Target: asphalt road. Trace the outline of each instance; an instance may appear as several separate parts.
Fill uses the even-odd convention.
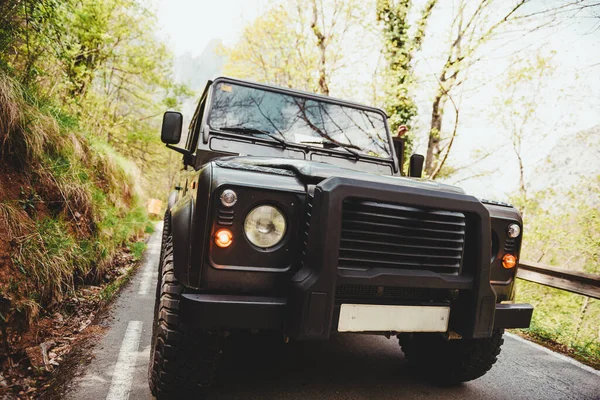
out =
[[[497,364],[487,375],[475,381],[451,388],[436,387],[414,378],[395,339],[362,335],[334,335],[329,342],[303,342],[284,344],[276,338],[264,337],[231,338],[226,348],[218,381],[209,394],[209,399],[349,399],[508,399],[600,399],[600,373],[573,360],[511,335],[507,335]],[[94,349],[93,360],[73,381],[65,397],[69,399],[152,399],[147,382],[147,368],[149,357],[154,292],[160,246],[160,231],[156,231],[150,239],[144,263],[114,304],[107,332]]]

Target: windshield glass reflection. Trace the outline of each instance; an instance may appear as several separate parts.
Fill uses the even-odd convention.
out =
[[[284,140],[289,143],[296,143],[323,148],[346,148],[349,152],[385,158],[390,158],[390,150],[383,116],[378,113],[336,104],[227,83],[218,83],[215,87],[209,121],[210,128],[233,131],[256,136],[269,136],[273,139]]]

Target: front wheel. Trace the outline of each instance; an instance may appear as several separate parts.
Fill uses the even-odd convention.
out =
[[[173,252],[172,239],[170,235],[166,235],[163,242],[162,256],[157,295],[157,304],[155,308],[149,377],[151,393],[159,400],[166,399],[176,399],[199,398],[212,382],[215,372],[216,363],[220,353],[221,335],[218,333],[194,329],[181,318],[179,309],[183,287],[176,279],[173,272]]]
[[[476,379],[488,372],[497,360],[503,340],[503,329],[494,330],[491,338],[477,339],[470,339],[448,340],[437,334],[414,334],[400,335],[399,341],[403,352],[416,373],[428,380],[438,384],[451,385]]]

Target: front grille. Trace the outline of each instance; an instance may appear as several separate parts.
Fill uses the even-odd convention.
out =
[[[396,287],[367,285],[347,284],[338,286],[337,285],[335,299],[342,300],[346,299],[353,300],[383,300],[406,301],[432,301],[436,300],[441,301],[448,299],[449,295],[447,290],[424,288]]]
[[[343,203],[342,229],[339,258],[339,268],[363,269],[374,268],[420,269],[449,274],[458,274],[461,267],[465,238],[466,219],[464,214],[460,212],[447,211],[353,199],[349,199]]]

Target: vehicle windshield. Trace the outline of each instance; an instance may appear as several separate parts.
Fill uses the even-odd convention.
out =
[[[263,136],[283,142],[330,149],[344,148],[351,153],[386,158],[391,158],[391,152],[383,114],[343,105],[335,104],[288,94],[284,94],[230,83],[221,82],[216,85],[213,94],[213,99],[208,122],[211,128],[256,136]]]

